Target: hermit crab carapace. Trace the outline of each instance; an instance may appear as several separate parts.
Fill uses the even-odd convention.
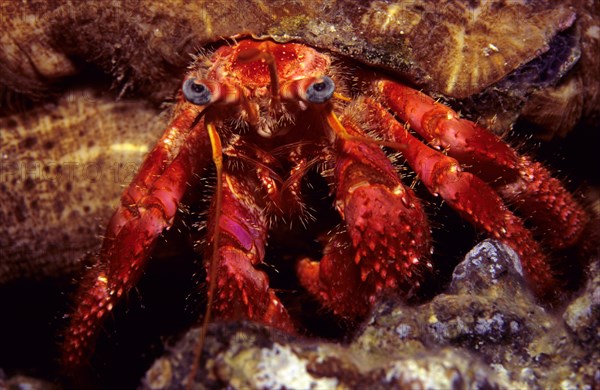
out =
[[[198,57],[185,77],[169,125],[123,195],[120,205],[108,226],[97,264],[85,276],[64,342],[64,363],[72,369],[86,359],[104,322],[118,300],[136,284],[159,236],[172,225],[186,191],[198,191],[206,167],[216,166],[216,185],[207,219],[204,257],[212,287],[209,292],[215,319],[247,318],[292,332],[294,323],[259,266],[264,259],[269,231],[280,228],[291,219],[306,217],[307,209],[301,187],[307,172],[317,170],[330,187],[332,204],[341,217],[341,224],[328,235],[321,259],[301,259],[296,266],[298,278],[307,291],[335,314],[347,318],[363,317],[381,294],[404,294],[416,288],[432,266],[430,259],[432,241],[425,211],[409,186],[405,184],[381,146],[396,149],[430,193],[439,197],[476,228],[512,246],[522,258],[524,273],[539,296],[550,295],[556,284],[546,257],[546,250],[558,250],[578,244],[589,217],[564,187],[541,165],[520,154],[489,132],[424,94],[388,78],[359,73],[351,75],[329,55],[302,44],[247,39],[220,47],[213,54]],[[506,199],[519,208],[544,244],[544,250],[529,229],[505,204]]]

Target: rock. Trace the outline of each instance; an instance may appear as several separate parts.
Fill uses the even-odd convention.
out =
[[[576,341],[587,353],[580,363],[580,367],[588,367],[590,371],[594,370],[594,383],[597,387],[600,383],[600,261],[598,258],[589,266],[589,271],[590,279],[580,296],[574,300],[566,309],[563,316],[567,328],[574,337]]]
[[[588,294],[593,296],[589,289],[567,309],[565,322],[580,324],[566,326],[561,317],[537,305],[521,275],[519,258],[510,248],[496,241],[486,240],[474,248],[457,268],[448,291],[421,305],[407,306],[398,300],[388,299],[378,306],[362,332],[354,341],[346,345],[289,335],[251,323],[215,323],[210,325],[199,370],[195,379],[200,387],[303,388],[384,388],[395,387],[446,388],[555,388],[560,386],[590,388],[598,384],[597,348],[585,348],[573,333],[598,339],[591,331],[598,323],[596,300],[594,322],[585,315],[571,314],[573,305]],[[143,380],[143,389],[168,389],[183,388],[193,361],[193,350],[198,338],[198,329],[189,332],[162,357],[156,361]],[[594,312],[592,309],[578,309],[580,313]]]
[[[382,388],[416,386],[431,388],[463,386],[474,387],[497,387],[502,381],[487,367],[470,355],[449,348],[410,355],[388,355],[362,351],[352,346],[346,346],[294,337],[251,323],[212,324],[210,328],[210,335],[206,343],[205,354],[211,357],[206,360],[196,376],[197,384],[203,388],[224,387],[270,389],[299,388],[307,389],[328,388]],[[169,356],[158,359],[146,375],[142,388],[151,389],[173,389],[184,388],[194,355],[186,347],[194,346],[198,338],[198,329],[189,332],[174,348]]]
[[[587,283],[583,293],[568,306],[563,315],[563,318],[568,328],[576,337],[584,348],[588,348],[596,351],[600,350],[600,261],[595,261],[590,266],[589,274],[591,278]]]
[[[0,389],[23,390],[57,390],[61,388],[58,385],[47,381],[35,378],[25,376],[17,375],[12,377],[8,379],[4,377],[4,372],[0,369]]]

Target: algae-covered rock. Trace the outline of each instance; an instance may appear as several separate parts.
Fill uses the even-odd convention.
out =
[[[573,332],[583,347],[593,350],[597,352],[600,350],[600,262],[596,261],[590,265],[590,278],[582,294],[569,305],[563,315],[566,324],[569,330]]]
[[[587,353],[583,359],[579,362],[579,370],[585,370],[593,373],[596,387],[600,385],[600,262],[598,259],[591,264],[589,274],[591,277],[581,295],[577,298],[568,306],[563,315],[563,318],[568,329],[572,334],[577,342]]]
[[[447,348],[414,354],[398,354],[384,355],[357,349],[353,347],[289,336],[256,324],[244,323],[215,324],[210,327],[210,334],[204,352],[211,355],[203,359],[203,364],[195,378],[200,388],[220,388],[225,387],[271,389],[297,388],[302,389],[347,389],[368,387],[374,389],[399,388],[416,386],[424,388],[449,388],[458,386],[499,388],[504,382],[475,357],[463,352]],[[197,329],[189,332],[174,348],[169,356],[158,359],[146,375],[142,388],[153,389],[173,389],[184,388],[194,356],[191,349],[185,348],[195,345],[199,334]]]
[[[598,384],[596,348],[585,348],[570,332],[559,314],[552,313],[537,304],[521,276],[519,258],[512,249],[497,241],[486,240],[474,248],[456,270],[449,290],[424,304],[409,306],[390,298],[378,306],[362,332],[349,345],[292,336],[251,323],[215,323],[210,326],[194,385],[206,388],[231,386],[235,388],[365,388],[413,387],[424,388],[553,388],[564,386],[571,388],[592,388]],[[186,334],[165,356],[157,360],[143,380],[143,387],[153,389],[184,388],[194,357],[193,350],[199,334],[197,328]],[[596,311],[596,321],[585,320],[578,332],[598,340],[590,328],[597,327],[597,305],[589,297],[580,312]],[[582,315],[568,315],[575,309],[568,307],[565,317],[589,318]]]

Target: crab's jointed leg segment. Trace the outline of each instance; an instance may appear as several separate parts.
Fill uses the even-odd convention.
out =
[[[197,113],[195,109],[183,109],[175,118],[162,138],[146,159],[142,167],[143,174],[139,174],[130,186],[124,192],[120,206],[113,216],[107,230],[103,245],[97,257],[100,262],[84,278],[78,296],[78,306],[72,315],[69,331],[65,336],[63,358],[65,367],[75,367],[84,364],[88,350],[93,344],[105,319],[122,296],[126,294],[137,282],[141,275],[155,243],[162,232],[171,226],[180,201],[188,186],[196,182],[200,173],[211,160],[209,155],[200,151],[208,149],[208,136],[200,124],[189,130]]]
[[[525,216],[537,228],[539,239],[553,250],[562,250],[582,243],[586,235],[586,229],[590,227],[589,217],[584,209],[567,190],[558,179],[552,177],[549,171],[541,164],[523,156],[520,160],[519,173],[513,182],[502,185],[497,190],[502,197],[514,204],[520,213]]]
[[[174,117],[152,151],[145,159],[135,177],[123,193],[121,199],[121,205],[112,217],[106,231],[106,238],[111,239],[116,237],[123,226],[135,217],[136,207],[147,194],[155,189],[154,182],[160,178],[180,151],[187,144],[186,136],[199,114],[199,108],[188,104],[184,105],[180,104],[175,110],[179,112]],[[210,156],[201,155],[197,157],[205,158]],[[175,181],[177,177],[170,180]],[[205,164],[210,160],[205,160]]]

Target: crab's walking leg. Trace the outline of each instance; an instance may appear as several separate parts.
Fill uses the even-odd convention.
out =
[[[219,228],[218,241],[209,246],[206,258],[212,258],[213,245],[217,245],[215,262],[216,272],[208,272],[210,278],[215,278],[216,286],[213,299],[213,310],[217,319],[249,319],[289,331],[294,331],[294,326],[281,302],[269,285],[268,277],[264,272],[256,268],[264,259],[268,227],[267,217],[264,213],[264,207],[260,207],[261,196],[256,194],[257,182],[225,171],[221,185],[222,197],[221,210],[213,214],[209,221],[209,237],[215,236],[214,229]]]
[[[264,212],[265,208],[259,206],[256,191],[257,185],[250,180],[227,173],[223,165],[223,151],[219,135],[213,122],[207,120],[206,127],[210,140],[217,178],[216,188],[208,224],[208,246],[205,254],[208,284],[208,302],[199,337],[194,350],[194,361],[188,376],[188,384],[186,388],[190,388],[199,367],[202,352],[213,311],[216,317],[222,319],[250,319],[288,331],[293,332],[294,327],[287,312],[274,291],[270,289],[267,275],[256,268],[264,259],[268,227]]]
[[[465,219],[490,236],[504,241],[519,253],[522,260],[526,276],[533,282],[532,287],[541,296],[549,295],[556,284],[549,265],[540,247],[522,221],[511,212],[492,188],[479,178],[471,173],[463,171],[457,160],[429,147],[416,138],[390,114],[382,107],[371,100],[367,100],[367,120],[386,132],[396,142],[406,145],[402,153],[407,162],[413,169],[430,192],[435,195],[439,195]]]
[[[352,136],[365,137],[362,133],[350,123],[340,124],[332,113],[328,120],[338,135],[335,146],[335,162],[334,175],[336,206],[346,225],[331,238],[320,262],[302,260],[299,264],[298,271],[302,284],[325,305],[332,309],[336,314],[349,318],[356,318],[367,314],[378,296],[392,290],[407,292],[418,287],[424,272],[430,268],[431,237],[426,215],[414,193],[404,185],[387,157],[378,146],[366,143]]]
[[[497,137],[473,122],[459,118],[458,114],[448,107],[435,101],[425,94],[400,84],[387,80],[376,82],[376,87],[384,99],[385,103],[414,129],[421,136],[431,144],[446,149],[449,155],[466,164],[473,165],[476,174],[484,179],[494,180],[501,178],[494,185],[502,197],[509,201],[536,226],[544,243],[554,250],[561,249],[575,245],[581,240],[583,231],[588,223],[588,215],[558,180],[550,175],[549,171],[540,164],[518,154],[505,143]]]
[[[202,169],[211,161],[209,153],[203,152],[210,149],[206,132],[199,125],[190,130],[197,113],[194,109],[187,109],[178,113],[157,145],[145,161],[139,174],[125,191],[121,200],[122,204],[113,216],[106,233],[102,247],[98,255],[98,264],[85,275],[76,300],[77,305],[70,319],[70,325],[65,334],[63,349],[63,364],[66,369],[72,371],[85,363],[104,321],[118,300],[132,288],[140,277],[153,245],[162,232],[171,226],[180,201],[188,186],[196,182]]]

